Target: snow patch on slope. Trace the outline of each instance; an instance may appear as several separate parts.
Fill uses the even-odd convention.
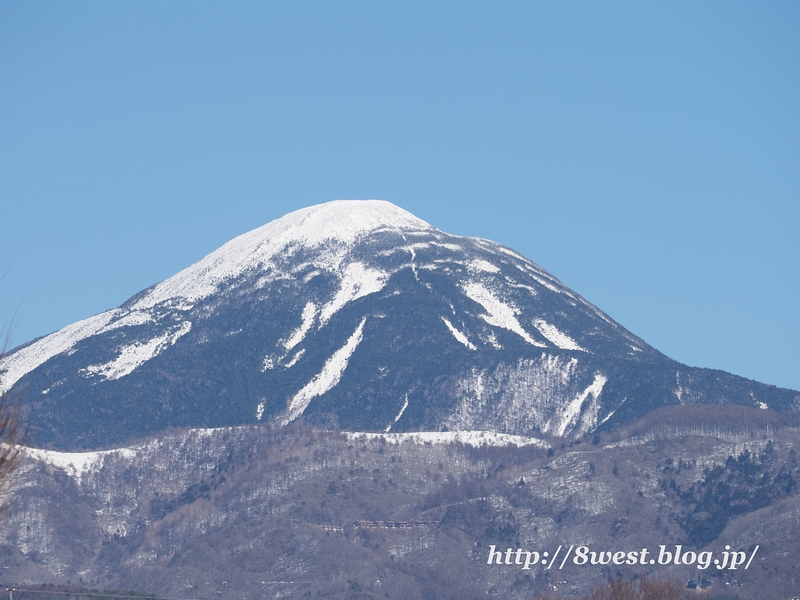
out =
[[[548,323],[542,319],[536,319],[532,322],[542,335],[559,348],[569,350],[577,350],[586,352],[586,350],[579,345],[570,337],[562,332],[553,325]]]
[[[100,365],[91,365],[81,371],[88,376],[98,375],[107,380],[119,379],[129,374],[146,362],[150,360],[172,345],[181,337],[190,331],[192,326],[191,322],[185,321],[178,326],[171,328],[161,335],[143,342],[137,342],[120,348],[117,358],[107,363]]]
[[[458,341],[470,350],[476,350],[476,348],[468,339],[465,334],[464,334],[453,326],[449,320],[444,317],[440,317],[457,341]]]
[[[24,448],[25,456],[41,461],[60,469],[79,481],[87,472],[100,469],[106,458],[110,456],[120,456],[126,458],[132,458],[137,454],[133,449],[123,448],[103,451],[83,452],[62,452],[31,448]]]
[[[322,308],[320,315],[320,327],[326,324],[330,317],[343,307],[347,303],[381,290],[388,279],[388,274],[376,269],[372,269],[359,262],[348,264],[344,271],[339,289],[331,301]]]
[[[302,320],[301,324],[289,337],[284,344],[284,346],[287,352],[291,351],[294,347],[302,341],[312,325],[316,314],[316,305],[312,302],[308,302],[305,306],[302,313]]]
[[[481,316],[488,324],[504,328],[517,334],[530,344],[539,347],[545,347],[545,345],[535,340],[527,333],[519,322],[516,316],[520,311],[516,308],[504,303],[483,285],[477,282],[471,282],[462,286],[463,290],[468,297],[482,306],[487,312]]]
[[[353,353],[363,338],[363,328],[367,317],[363,317],[359,324],[344,346],[335,352],[327,361],[320,372],[293,397],[288,408],[288,413],[281,425],[286,425],[301,415],[313,398],[323,394],[337,385],[343,374]]]
[[[400,252],[408,252],[415,256],[416,250],[423,249],[427,249],[431,247],[431,242],[417,242],[409,244],[397,246],[378,252],[378,256],[390,256]]]
[[[97,333],[103,333],[125,327],[129,327],[138,326],[150,323],[155,322],[153,315],[147,312],[141,311],[132,311],[117,319],[112,321],[107,325],[96,332]]]
[[[485,260],[481,259],[477,259],[470,262],[469,265],[470,270],[481,272],[496,273],[500,272],[499,267]]]
[[[463,251],[463,246],[454,243],[438,242],[432,242],[432,245],[446,249],[455,252],[459,252]],[[450,237],[457,237],[455,236],[447,236]]]
[[[580,366],[578,358],[544,353],[537,359],[521,359],[515,364],[502,363],[491,369],[473,369],[462,377],[456,389],[458,400],[444,422],[450,431],[485,429],[515,433],[538,431],[555,433],[559,430],[561,435],[579,435],[595,427],[600,408],[599,399],[606,377],[595,372],[592,379],[587,379],[587,374]]]
[[[404,403],[399,412],[391,423],[385,428],[385,433],[388,433],[395,424],[397,423],[404,413],[409,404],[408,399],[408,394],[406,394]]]
[[[80,341],[93,335],[105,327],[120,311],[114,309],[72,324],[33,343],[13,353],[0,363],[0,391],[4,392],[8,390],[22,377],[55,356],[68,351]]]
[[[579,431],[579,434],[589,430],[596,424],[597,414],[599,407],[599,397],[608,378],[604,375],[597,373],[592,383],[571,401],[563,407],[563,409],[542,428],[542,432],[552,431],[559,436],[564,436],[567,431],[573,429],[581,415],[583,405],[589,396],[592,395],[592,402],[590,408],[594,407],[594,423],[586,423],[585,431]]]
[[[295,365],[298,361],[305,353],[305,348],[301,348],[285,365],[286,369],[290,368]]]

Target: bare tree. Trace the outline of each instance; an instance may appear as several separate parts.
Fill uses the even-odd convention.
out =
[[[0,336],[3,340],[0,350],[0,490],[4,490],[8,484],[12,474],[17,467],[22,457],[22,447],[26,441],[29,429],[25,421],[21,402],[19,397],[8,394],[3,383],[3,364],[11,331],[11,326],[4,326],[0,331]],[[2,261],[0,263],[0,281],[5,274]]]
[[[18,465],[21,454],[21,447],[27,436],[27,428],[23,423],[23,417],[21,408],[18,403],[12,401],[8,395],[4,393],[0,397],[0,490],[6,486],[11,475]]]

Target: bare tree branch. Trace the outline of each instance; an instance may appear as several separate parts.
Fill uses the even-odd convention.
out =
[[[25,421],[20,397],[9,395],[2,384],[4,372],[2,365],[7,351],[12,325],[4,326],[0,329],[0,336],[4,340],[0,348],[0,491],[4,491],[9,483],[11,476],[18,466],[23,454],[22,448],[27,441],[29,429],[29,425]],[[0,261],[0,281],[7,271],[4,261]],[[0,507],[1,513],[4,507]]]

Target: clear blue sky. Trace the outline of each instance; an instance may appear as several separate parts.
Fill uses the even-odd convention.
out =
[[[16,314],[12,343],[18,344],[119,304],[138,291],[177,272],[235,236],[303,206],[346,197],[388,199],[449,233],[487,237],[519,250],[664,353],[689,365],[719,368],[776,385],[800,388],[800,2],[392,2],[0,1],[0,249],[8,271],[0,286],[0,324]]]

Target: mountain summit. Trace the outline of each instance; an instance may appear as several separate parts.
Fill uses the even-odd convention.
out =
[[[3,390],[23,389],[36,414],[36,442],[64,450],[113,445],[172,427],[215,427],[269,422],[285,425],[299,418],[324,427],[376,432],[485,430],[523,435],[549,434],[576,437],[629,420],[663,405],[691,403],[738,404],[783,410],[800,408],[800,395],[724,373],[687,367],[662,355],[534,263],[510,249],[488,240],[448,235],[387,201],[334,201],[299,210],[234,239],[178,274],[134,296],[120,307],[79,322],[14,350],[1,365]]]

